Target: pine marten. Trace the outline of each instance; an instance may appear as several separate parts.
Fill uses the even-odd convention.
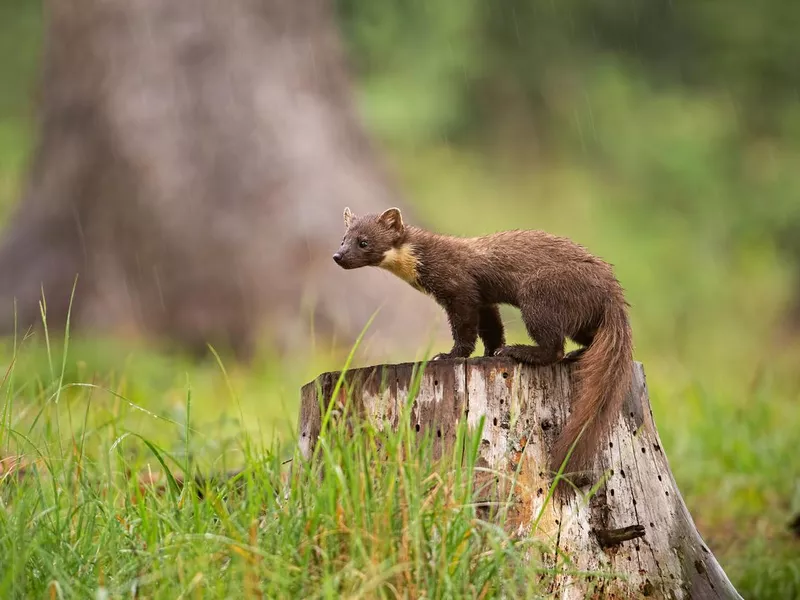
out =
[[[554,446],[551,467],[556,472],[565,460],[574,441],[581,435],[566,466],[570,471],[588,470],[601,438],[616,418],[632,382],[632,337],[623,290],[610,265],[571,240],[535,230],[504,231],[480,237],[463,238],[438,234],[404,224],[399,208],[391,208],[378,215],[355,216],[347,207],[343,213],[346,232],[333,261],[346,270],[372,265],[386,269],[419,290],[432,296],[446,310],[454,342],[451,351],[435,355],[432,360],[470,357],[480,336],[487,356],[505,356],[530,365],[547,365],[562,361],[577,361],[577,394],[570,417]],[[507,345],[498,307],[501,303],[519,307],[528,333],[537,345]],[[564,356],[565,339],[572,339],[582,347]]]

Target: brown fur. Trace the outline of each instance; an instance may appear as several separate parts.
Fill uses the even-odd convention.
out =
[[[379,265],[435,298],[448,315],[454,342],[451,351],[434,356],[434,360],[472,355],[478,336],[483,341],[486,355],[507,356],[531,365],[547,365],[562,360],[577,361],[577,395],[571,415],[556,442],[551,463],[552,470],[559,470],[574,441],[578,440],[569,461],[569,471],[589,469],[601,439],[619,413],[632,379],[632,338],[623,291],[610,265],[570,240],[540,231],[521,230],[505,231],[480,237],[464,238],[442,235],[403,224],[399,210],[391,208],[382,214],[356,217],[346,208],[345,219],[347,230],[334,260],[345,269]],[[504,328],[497,308],[501,303],[519,307],[529,335],[538,345],[505,345]],[[563,345],[568,337],[584,347],[565,357]]]

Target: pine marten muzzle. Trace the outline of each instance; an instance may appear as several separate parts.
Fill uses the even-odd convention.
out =
[[[487,356],[506,356],[530,365],[548,365],[560,361],[577,361],[577,394],[570,417],[555,445],[551,467],[557,471],[577,439],[568,464],[571,469],[589,469],[598,443],[618,415],[632,379],[632,338],[624,293],[610,265],[571,240],[535,230],[515,230],[468,238],[442,235],[404,224],[400,211],[393,207],[378,215],[355,216],[347,207],[344,212],[345,232],[340,248],[332,258],[345,270],[374,265],[387,270],[433,298],[446,310],[454,343],[451,351],[435,355],[432,360],[470,357],[480,337]],[[537,345],[507,345],[498,306],[504,304],[519,308],[528,333]],[[563,346],[568,338],[580,345],[580,349],[565,355]]]

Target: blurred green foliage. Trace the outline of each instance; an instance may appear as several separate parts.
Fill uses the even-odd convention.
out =
[[[395,77],[394,96],[400,90],[428,97],[416,116],[417,104],[407,106],[405,118],[424,124],[412,134],[419,139],[431,135],[462,133],[492,124],[504,115],[497,101],[525,103],[535,113],[540,125],[557,132],[564,124],[550,119],[560,113],[561,93],[578,93],[590,99],[596,72],[612,65],[624,76],[665,92],[677,87],[689,94],[712,94],[737,105],[739,129],[745,134],[768,134],[797,141],[797,105],[800,76],[797,66],[800,44],[795,28],[800,21],[800,6],[779,0],[754,3],[743,0],[713,0],[700,3],[676,0],[588,0],[501,0],[497,2],[400,0],[373,3],[363,0],[336,0],[356,68],[369,87],[381,87],[389,77]],[[430,110],[430,106],[456,101],[445,110]]]

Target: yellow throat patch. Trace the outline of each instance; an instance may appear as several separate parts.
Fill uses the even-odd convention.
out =
[[[393,248],[385,252],[382,260],[379,266],[384,269],[392,273],[414,287],[420,289],[417,279],[418,276],[417,269],[418,260],[414,255],[410,244],[405,244],[399,248]]]

